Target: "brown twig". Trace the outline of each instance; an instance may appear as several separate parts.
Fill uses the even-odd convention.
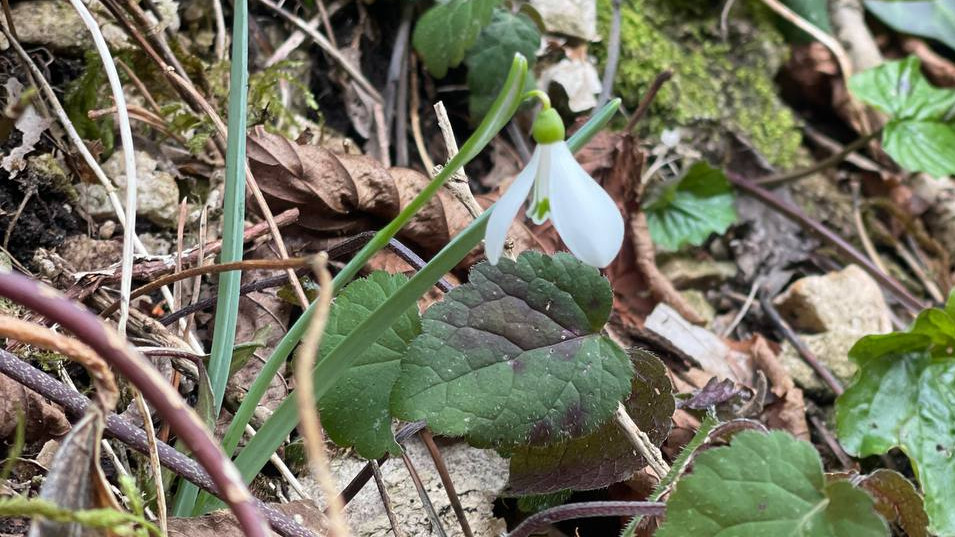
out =
[[[666,506],[661,502],[600,501],[592,502],[566,504],[545,510],[530,516],[504,537],[528,537],[554,523],[578,518],[601,517],[663,516]]]
[[[429,429],[425,428],[419,432],[419,436],[425,445],[431,457],[437,471],[440,479],[445,488],[447,496],[465,537],[473,537],[472,531],[468,522],[459,498],[447,467],[438,447]]]
[[[205,468],[225,496],[244,531],[251,537],[266,537],[267,529],[252,496],[241,479],[238,471],[210,435],[202,421],[195,413],[143,357],[131,351],[127,343],[92,314],[52,289],[23,276],[10,272],[0,272],[0,295],[46,316],[76,335],[137,387],[157,410]]]
[[[822,224],[806,215],[800,208],[736,173],[732,171],[727,171],[726,175],[735,186],[766,204],[833,246],[853,262],[859,265],[898,299],[900,304],[914,315],[921,311],[925,306],[920,300],[916,298],[900,283],[895,279],[881,271],[870,261],[854,247]]]
[[[793,330],[781,316],[769,297],[764,295],[760,299],[760,304],[769,319],[790,343],[801,357],[815,372],[826,385],[838,396],[844,392],[844,388],[841,383],[824,364],[822,364],[801,338]]]
[[[84,415],[87,407],[91,404],[89,399],[21,360],[11,353],[0,349],[0,372],[6,375],[34,391],[62,406],[71,416],[78,417]],[[157,446],[162,464],[178,475],[194,483],[203,489],[224,500],[225,496],[207,472],[194,460],[165,443],[159,442]],[[123,418],[114,414],[109,414],[106,419],[106,433],[139,452],[147,453],[148,445],[144,431]],[[266,516],[275,531],[284,537],[318,537],[316,534],[298,524],[290,517],[259,500],[255,500],[256,505]]]
[[[621,0],[613,0],[612,5],[612,18],[611,27],[607,44],[607,57],[602,82],[601,91],[596,104],[593,110],[599,110],[609,101],[619,62],[621,38]]]
[[[753,183],[762,186],[771,187],[808,176],[837,165],[847,158],[850,155],[866,146],[869,142],[881,133],[881,129],[858,138],[837,152],[809,167],[789,172],[777,174],[753,180]]]
[[[629,414],[622,403],[618,403],[618,406],[615,412],[615,421],[620,429],[637,451],[645,460],[659,480],[663,480],[670,471],[670,467],[664,460],[660,450],[639,427]]]
[[[431,523],[432,529],[439,537],[448,537],[444,528],[425,487],[412,461],[403,448],[401,454],[402,460],[410,476],[415,487],[424,509]]]
[[[246,270],[297,269],[308,265],[310,258],[306,257],[279,259],[250,259],[227,263],[205,265],[184,270],[164,276],[134,290],[130,296],[131,300],[150,293],[164,286],[186,279],[202,275],[215,274],[236,270]],[[108,317],[118,309],[119,305],[118,301],[112,304],[101,312],[104,317]]]
[[[637,124],[647,112],[651,103],[664,84],[673,77],[673,70],[667,69],[657,75],[640,102],[636,111],[632,114],[624,131],[631,134]]]
[[[320,252],[310,264],[319,281],[320,291],[316,304],[315,312],[312,316],[296,357],[294,375],[296,382],[296,400],[299,410],[299,429],[303,437],[310,469],[324,492],[328,504],[329,520],[328,531],[334,537],[347,537],[350,533],[343,514],[344,505],[336,493],[329,465],[324,436],[321,430],[320,419],[313,390],[312,370],[316,361],[327,321],[333,296],[332,276],[327,268],[328,255]]]
[[[384,508],[395,537],[405,537],[404,533],[401,529],[398,521],[393,509],[391,500],[386,488],[382,474],[377,460],[372,460],[367,463],[370,465],[375,482]]]

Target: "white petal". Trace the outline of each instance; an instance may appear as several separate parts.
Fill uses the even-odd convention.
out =
[[[485,237],[485,253],[489,262],[496,265],[502,253],[507,232],[516,215],[527,198],[531,188],[535,181],[540,163],[540,146],[538,146],[527,165],[516,178],[508,189],[494,205],[487,225]]]
[[[619,252],[624,236],[624,223],[618,207],[609,195],[582,168],[564,143],[554,145],[552,152],[551,173],[545,180],[550,180],[551,219],[562,240],[576,257],[587,264],[601,268],[610,264]]]
[[[552,147],[557,144],[539,144],[535,152],[539,152],[540,156],[539,165],[537,173],[538,180],[535,181],[531,193],[531,200],[525,215],[532,220],[534,224],[539,225],[544,223],[549,217],[549,183],[545,180],[549,175],[552,164],[551,159],[551,153]],[[539,204],[544,204],[543,210],[539,210]]]

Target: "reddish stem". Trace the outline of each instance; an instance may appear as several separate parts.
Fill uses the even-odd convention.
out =
[[[88,345],[136,386],[205,468],[234,513],[246,536],[253,537],[266,537],[268,530],[254,499],[241,479],[239,472],[219,448],[197,415],[145,359],[130,348],[127,342],[94,315],[52,289],[24,276],[10,272],[0,272],[0,295],[37,312],[67,329]]]

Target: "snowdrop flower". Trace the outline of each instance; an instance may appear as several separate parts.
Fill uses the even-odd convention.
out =
[[[549,218],[572,254],[585,263],[600,268],[608,266],[620,251],[624,235],[624,222],[615,202],[579,165],[564,140],[564,126],[559,114],[545,102],[544,108],[535,120],[532,130],[533,136],[538,144],[526,168],[519,174],[510,187],[494,206],[487,225],[485,240],[485,250],[489,263],[496,264],[501,257],[507,231],[526,199],[532,196],[526,215],[536,224],[541,224]]]

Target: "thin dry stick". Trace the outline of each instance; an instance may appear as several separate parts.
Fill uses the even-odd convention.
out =
[[[945,303],[945,298],[937,284],[929,278],[917,259],[908,251],[902,243],[896,240],[894,245],[897,253],[909,267],[920,281],[928,293],[936,303]]]
[[[419,432],[419,436],[424,443],[434,463],[435,467],[444,486],[453,510],[460,524],[465,537],[474,537],[466,517],[462,506],[447,467],[438,447],[429,429],[425,428]]]
[[[739,311],[730,324],[721,332],[720,336],[724,338],[728,337],[732,331],[736,328],[748,312],[754,301],[756,295],[760,287],[761,277],[756,277],[748,294]]]
[[[779,329],[801,357],[816,373],[825,384],[838,396],[845,392],[842,384],[825,365],[821,363],[804,342],[792,329],[781,316],[768,296],[762,296],[760,302],[763,311],[774,325]]]
[[[419,156],[426,170],[430,173],[435,169],[435,164],[431,159],[424,141],[421,126],[419,111],[418,79],[416,65],[416,59],[413,53],[409,51],[409,59],[410,63],[409,72],[409,83],[410,87],[409,92],[410,98],[409,111],[412,133]]]
[[[319,280],[320,290],[315,311],[297,354],[294,374],[297,387],[295,391],[300,414],[299,429],[303,437],[311,469],[322,489],[329,507],[329,534],[334,537],[346,537],[351,533],[344,518],[344,504],[337,492],[328,464],[328,457],[317,408],[317,402],[314,397],[312,373],[327,320],[331,304],[333,288],[331,275],[327,268],[327,255],[323,252],[315,257],[312,266]]]
[[[377,90],[365,77],[358,68],[342,55],[340,51],[324,36],[306,22],[270,0],[257,0],[263,5],[270,9],[297,27],[307,35],[348,73],[357,84],[375,101],[379,104],[383,103],[383,98]]]
[[[853,179],[850,183],[852,198],[852,215],[854,224],[861,243],[866,254],[876,267],[885,274],[889,273],[877,252],[866,229],[861,216],[859,193],[859,183],[857,179]]]
[[[36,192],[36,187],[32,187],[28,189],[13,215],[6,229],[3,241],[3,249],[7,250],[10,239],[18,221],[29,201]]]
[[[621,20],[622,16],[621,11],[622,0],[613,0],[612,5],[612,19],[610,32],[607,47],[607,58],[604,72],[602,80],[602,88],[596,104],[593,110],[600,110],[609,101],[619,62],[621,39]]]
[[[84,4],[79,0],[69,0],[90,33],[105,70],[116,108],[124,159],[126,178],[126,200],[122,263],[121,294],[122,300],[120,309],[119,334],[125,336],[127,323],[129,318],[129,296],[131,289],[138,186],[135,154],[128,112],[126,108],[124,91],[112,56],[97,22]]]
[[[224,16],[222,7],[221,0],[213,0],[212,2],[216,31],[214,46],[214,50],[215,58],[219,61],[223,61],[226,56],[226,29]]]
[[[622,403],[619,403],[615,413],[615,420],[618,425],[638,452],[646,461],[658,478],[662,480],[669,472],[670,468],[664,460],[659,448],[652,443],[649,438],[630,417]]]
[[[280,259],[250,259],[228,263],[199,266],[166,275],[138,288],[130,294],[132,299],[148,294],[163,286],[185,279],[208,274],[217,274],[223,272],[235,270],[292,269],[300,268],[309,264],[309,256],[300,258]],[[119,303],[115,302],[103,310],[102,315],[109,316],[118,309]]]
[[[140,93],[154,113],[161,114],[162,112],[160,107],[142,81],[130,67],[123,61],[117,58],[115,63],[123,69],[127,76]]]
[[[301,499],[307,499],[310,497],[292,471],[277,453],[272,453],[269,460],[276,468],[282,476],[289,484],[295,492],[299,495]],[[254,428],[248,423],[245,428],[246,434],[251,438],[255,436],[256,432]]]
[[[440,537],[447,537],[447,534],[424,486],[417,471],[414,466],[413,462],[404,449],[401,452],[402,461],[407,469],[421,501],[431,523],[433,531]]]
[[[862,148],[881,133],[881,128],[855,140],[837,152],[809,167],[789,172],[773,175],[766,177],[753,180],[753,182],[761,186],[770,187],[811,175],[840,163],[856,151]]]
[[[161,462],[159,458],[157,438],[150,410],[140,390],[133,388],[134,399],[143,421],[144,430],[147,438],[150,466],[156,490],[157,518],[162,534],[168,535],[167,507],[165,497],[165,487],[163,482]]]
[[[404,533],[400,528],[398,521],[393,509],[391,500],[386,488],[378,460],[372,459],[368,463],[371,468],[375,482],[391,527],[395,537],[405,537]]]
[[[483,211],[474,198],[469,186],[468,178],[462,168],[459,168],[446,184],[446,188],[466,207],[472,218],[476,219]],[[434,106],[439,126],[447,148],[448,160],[452,159],[459,151],[445,106],[442,101],[438,101]]]
[[[105,361],[83,342],[66,336],[50,329],[12,316],[0,315],[0,336],[12,339],[64,355],[71,360],[82,365],[89,373],[96,391],[96,399],[100,407],[106,412],[112,411],[115,407],[119,394],[114,375]]]

